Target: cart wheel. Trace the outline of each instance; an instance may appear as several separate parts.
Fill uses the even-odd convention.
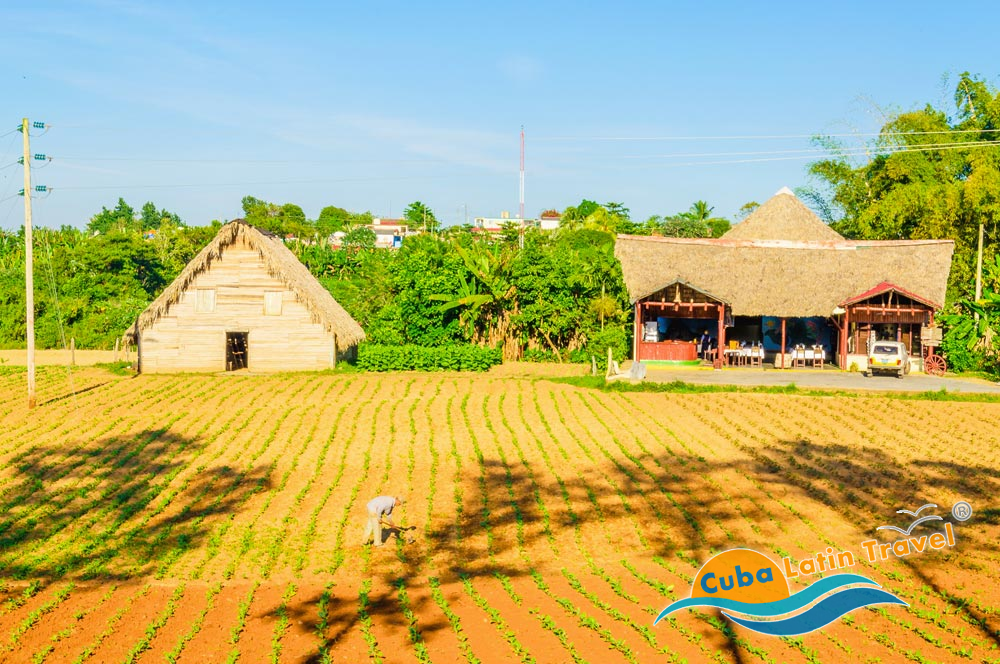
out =
[[[928,354],[924,361],[924,369],[926,374],[936,376],[942,376],[945,374],[947,367],[944,358],[936,354]]]

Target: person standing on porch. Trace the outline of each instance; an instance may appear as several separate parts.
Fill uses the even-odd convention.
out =
[[[385,524],[392,528],[396,527],[391,517],[394,508],[404,502],[404,498],[397,496],[379,496],[367,502],[367,521],[364,533],[362,545],[367,545],[374,535],[374,545],[378,547],[383,545],[382,530],[383,518],[387,523]]]
[[[699,340],[699,351],[701,359],[706,360],[710,359],[709,356],[712,344],[712,340],[708,330],[706,328]]]

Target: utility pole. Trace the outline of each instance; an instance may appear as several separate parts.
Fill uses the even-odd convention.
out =
[[[984,231],[984,224],[980,221],[978,239],[977,264],[975,290],[975,301],[978,303],[982,296],[982,271],[983,253]],[[975,313],[974,317],[977,322],[979,319],[979,314]]]
[[[522,124],[520,135],[520,155],[519,200],[519,219],[524,220],[524,179],[525,175],[524,166],[524,128]]]
[[[33,253],[30,164],[31,155],[30,150],[30,124],[28,118],[23,118],[21,128],[23,137],[24,197],[25,227],[25,268],[26,290],[26,326],[27,348],[27,375],[28,405],[29,409],[33,409],[37,406],[35,388],[35,346],[34,323],[33,270]]]

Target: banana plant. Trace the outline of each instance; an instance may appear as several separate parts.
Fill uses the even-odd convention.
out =
[[[457,293],[431,295],[430,300],[442,302],[439,311],[459,310],[459,322],[465,332],[471,340],[496,342],[501,339],[506,340],[510,309],[517,307],[513,299],[517,289],[510,276],[513,253],[501,250],[495,251],[484,245],[478,244],[469,249],[456,242],[452,245],[473,278],[468,280],[462,275]]]

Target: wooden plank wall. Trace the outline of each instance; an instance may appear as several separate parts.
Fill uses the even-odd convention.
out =
[[[224,371],[226,332],[247,332],[249,369],[255,372],[271,372],[295,370],[318,370],[332,367],[333,332],[325,332],[322,325],[314,321],[309,311],[280,280],[269,275],[260,256],[241,242],[223,251],[222,256],[195,280],[164,316],[141,334],[141,364],[143,372],[154,373]],[[198,289],[216,289],[214,312],[196,311]],[[280,315],[264,315],[265,292],[282,292],[282,311]]]

